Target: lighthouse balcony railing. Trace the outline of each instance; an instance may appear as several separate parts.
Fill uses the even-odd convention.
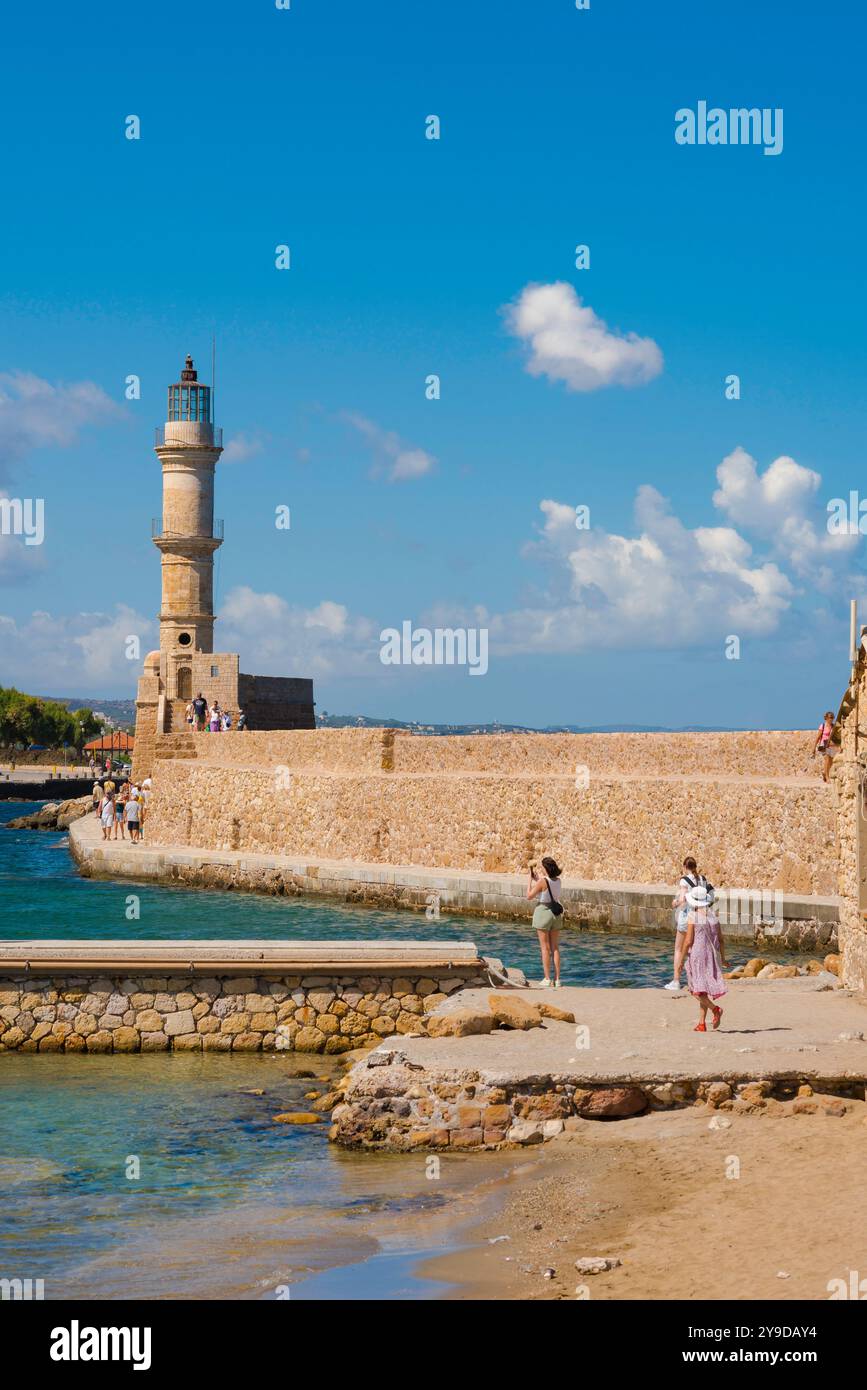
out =
[[[224,537],[224,522],[222,518],[214,518],[210,532],[198,531],[192,534],[188,532],[182,532],[164,528],[162,517],[151,518],[151,532],[153,540],[165,539],[169,540],[176,539],[197,539],[204,535],[209,535],[213,539],[222,541]]]
[[[155,427],[155,448],[175,445],[179,447],[196,447],[204,443],[219,448],[223,448],[223,432],[222,427],[210,425],[207,421],[184,420],[176,422],[172,421]],[[185,432],[183,427],[191,424],[200,426],[207,430],[207,440],[195,440],[183,437]]]

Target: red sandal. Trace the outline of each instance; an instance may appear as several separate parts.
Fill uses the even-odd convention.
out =
[[[723,1011],[722,1008],[716,1006],[712,1006],[713,1020],[712,1026],[714,1030],[718,1029],[723,1015]]]
[[[693,1031],[702,1032],[707,1032],[706,1024],[702,1021],[696,1024]]]

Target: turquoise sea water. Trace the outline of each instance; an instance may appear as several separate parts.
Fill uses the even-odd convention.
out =
[[[6,831],[2,823],[36,808],[20,804],[0,803],[0,937],[6,939],[40,938],[199,938],[305,940],[394,938],[474,941],[482,954],[494,956],[537,977],[540,973],[537,940],[529,924],[489,923],[479,918],[445,914],[437,921],[428,921],[423,912],[389,911],[331,903],[316,899],[291,899],[80,878],[64,844],[66,835],[32,830]],[[564,983],[629,987],[664,983],[672,945],[665,939],[639,936],[626,938],[602,932],[565,932],[563,941]],[[139,899],[140,919],[126,920],[127,898],[133,892]]]
[[[327,1124],[297,1127],[273,1123],[277,1112],[307,1108],[305,1091],[324,1091],[339,1069],[330,1059],[286,1054],[104,1057],[3,1054],[0,1068],[0,1277],[43,1278],[46,1298],[245,1298],[433,1298],[443,1290],[413,1273],[424,1255],[441,1252],[517,1160],[496,1155],[444,1155],[433,1178],[422,1155],[393,1156],[345,1153],[326,1143]],[[0,830],[0,937],[5,938],[196,937],[304,939],[399,937],[474,940],[481,951],[537,975],[535,937],[530,927],[449,916],[430,924],[423,915],[354,908],[311,900],[289,900],[81,879],[58,833]],[[672,946],[665,939],[578,932],[563,935],[567,983],[631,987],[664,983]],[[129,893],[140,896],[140,920],[125,920]],[[0,823],[31,808],[0,802]]]

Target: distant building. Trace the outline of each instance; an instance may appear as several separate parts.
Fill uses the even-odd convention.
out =
[[[213,557],[223,540],[223,523],[214,519],[214,470],[222,450],[222,431],[213,425],[211,387],[200,382],[190,355],[178,381],[168,387],[167,423],[157,429],[155,450],[163,471],[163,516],[152,523],[152,537],[161,555],[162,592],[159,650],[147,654],[136,700],[136,739],[186,730],[185,706],[198,692],[235,715],[243,706],[251,729],[315,728],[312,679],[257,676],[240,673],[238,653],[214,652]]]

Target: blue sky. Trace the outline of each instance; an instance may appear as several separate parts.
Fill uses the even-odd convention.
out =
[[[0,493],[46,499],[45,544],[0,536],[0,682],[55,694],[132,695],[138,668],[123,655],[127,633],[155,646],[160,572],[149,529],[161,503],[152,429],[165,418],[165,390],[189,350],[209,380],[211,332],[218,337],[217,415],[236,458],[218,464],[216,512],[227,524],[218,570],[218,648],[241,651],[243,670],[314,676],[318,707],[426,720],[810,726],[838,697],[847,676],[848,599],[867,595],[861,540],[827,541],[826,502],[859,487],[864,475],[862,72],[865,20],[854,5],[633,3],[416,3],[293,2],[288,12],[260,3],[88,7],[87,18],[57,3],[6,20],[0,104],[7,196],[0,232]],[[378,632],[407,620],[490,629],[489,673],[381,665]],[[784,109],[784,150],[676,145],[674,111],[698,104]],[[527,325],[551,313],[580,362],[588,325],[606,324],[614,376],[589,389]],[[646,341],[662,369],[636,369],[628,334]],[[419,476],[391,479],[395,457],[410,454]],[[589,505],[591,529],[577,533],[567,510]],[[124,401],[124,379],[141,376],[142,400]],[[291,246],[291,270],[275,270],[274,247]],[[291,507],[291,531],[274,528],[276,505]],[[575,244],[590,245],[590,270],[575,269]],[[427,374],[441,376],[441,400],[425,399]],[[141,117],[141,140],[124,138],[127,115]],[[739,374],[741,399],[724,398],[727,374]],[[441,139],[424,139],[427,115],[440,116]],[[740,660],[724,658],[728,636],[740,637]]]

